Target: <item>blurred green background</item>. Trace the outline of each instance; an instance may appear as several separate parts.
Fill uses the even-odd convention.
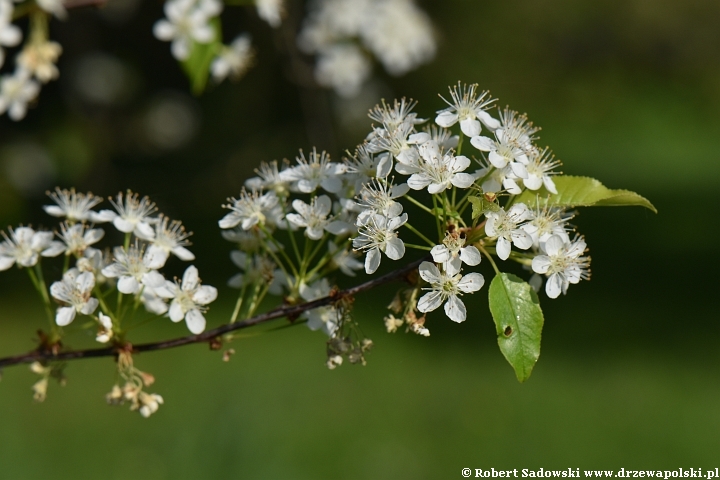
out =
[[[422,3],[437,25],[440,44],[435,61],[400,79],[379,75],[365,95],[353,103],[288,83],[273,33],[250,9],[228,8],[224,26],[228,37],[249,29],[258,51],[256,65],[240,83],[219,85],[195,99],[166,45],[151,38],[152,23],[161,16],[161,2],[112,1],[103,11],[76,10],[66,22],[53,23],[50,35],[64,45],[60,80],[44,88],[38,104],[20,124],[0,119],[0,225],[52,223],[40,211],[46,188],[72,186],[106,196],[128,187],[152,197],[163,211],[195,232],[193,249],[205,283],[220,286],[235,272],[217,228],[225,197],[236,194],[259,161],[294,157],[297,148],[325,147],[336,157],[362,140],[370,125],[363,112],[382,97],[415,97],[420,114],[429,117],[444,104],[436,95],[458,81],[475,82],[543,127],[541,144],[549,144],[564,163],[564,173],[596,176],[609,187],[633,189],[656,203],[659,215],[637,208],[585,210],[575,221],[591,247],[593,277],[554,302],[541,297],[546,319],[541,357],[529,382],[520,386],[498,350],[486,300],[475,294],[466,323],[452,326],[440,313],[430,318],[431,338],[385,333],[381,320],[392,293],[372,293],[358,302],[357,318],[375,345],[366,367],[347,365],[327,371],[323,335],[298,327],[239,340],[229,363],[203,345],[137,356],[136,366],[157,376],[153,390],[167,401],[151,419],[105,404],[103,397],[115,380],[111,358],[70,363],[66,388],[51,384],[47,402],[34,405],[30,388],[36,377],[23,366],[6,369],[0,387],[0,478],[128,478],[151,479],[212,478],[308,479],[323,478],[461,478],[461,468],[716,468],[720,459],[720,376],[717,256],[710,249],[718,237],[717,216],[720,162],[720,3],[708,0],[506,1],[452,0]],[[23,272],[11,270],[0,277],[0,356],[28,351],[44,318]],[[230,314],[234,292],[224,287],[208,318],[215,326]],[[184,326],[166,323],[141,332],[138,340],[184,334]],[[69,338],[70,345],[90,344],[88,338]]]

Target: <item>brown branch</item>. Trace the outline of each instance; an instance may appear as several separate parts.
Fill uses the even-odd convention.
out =
[[[399,269],[351,288],[339,291],[326,297],[302,304],[283,306],[240,322],[226,324],[198,335],[191,335],[164,341],[135,345],[131,347],[133,353],[161,350],[197,343],[208,342],[214,342],[219,337],[230,332],[246,328],[283,317],[296,317],[306,311],[331,304],[386,283],[405,277],[428,258],[424,258],[413,262]],[[122,347],[108,347],[103,348],[80,350],[73,350],[55,353],[45,350],[38,350],[15,356],[0,358],[0,368],[42,360],[47,361],[63,361],[96,357],[115,356]]]

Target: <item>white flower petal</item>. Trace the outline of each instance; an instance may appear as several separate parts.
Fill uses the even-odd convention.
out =
[[[448,128],[457,123],[458,118],[457,114],[451,112],[445,111],[438,114],[435,120],[436,124],[444,128]]]
[[[118,281],[117,287],[120,292],[126,294],[135,294],[140,290],[140,286],[135,277],[131,276],[121,276]]]
[[[76,313],[75,307],[62,307],[57,309],[55,321],[58,326],[66,326],[70,324],[74,320]]]
[[[465,119],[460,122],[461,130],[463,134],[469,137],[474,137],[479,135],[481,130],[481,125],[479,121],[475,119]]]
[[[135,223],[122,218],[119,216],[113,219],[113,224],[120,232],[128,233],[132,232],[135,228]]]
[[[417,305],[418,310],[423,313],[433,311],[442,305],[442,294],[439,290],[434,290],[427,293],[420,298]]]
[[[81,313],[86,315],[90,315],[95,311],[99,304],[99,303],[98,299],[94,298],[90,298],[83,306],[80,311]]]
[[[555,273],[548,278],[546,285],[546,293],[548,297],[553,299],[558,297],[562,291],[563,283],[561,275],[557,273]]]
[[[419,274],[423,280],[429,283],[434,284],[441,282],[441,275],[439,270],[435,264],[426,261],[421,263],[419,267]]]
[[[555,256],[565,247],[565,243],[561,237],[557,235],[552,235],[545,243],[545,252],[550,256]]]
[[[507,239],[503,237],[499,237],[497,241],[496,248],[496,253],[500,259],[505,260],[509,257],[511,249],[511,243]]]
[[[392,238],[387,240],[385,246],[385,253],[389,258],[393,260],[397,260],[401,259],[404,255],[405,251],[405,247],[403,241],[398,238]]]
[[[183,275],[182,282],[182,289],[188,291],[193,290],[197,287],[199,280],[199,276],[197,268],[191,265],[185,271]]]
[[[442,263],[446,262],[450,260],[450,252],[445,245],[437,245],[432,248],[430,252],[433,258],[434,262],[438,263]]]
[[[455,295],[451,295],[445,305],[444,309],[447,316],[452,320],[458,323],[465,321],[466,317],[466,308],[463,302]]]
[[[179,322],[185,317],[185,313],[182,308],[179,302],[175,300],[171,303],[169,310],[169,315],[170,319],[174,322]]]
[[[365,261],[365,269],[367,274],[371,274],[375,272],[379,266],[381,261],[381,256],[380,252],[378,248],[373,248],[367,251],[367,255]]]
[[[193,296],[192,299],[195,303],[202,305],[206,305],[212,302],[217,298],[218,292],[216,288],[211,286],[201,286]]]
[[[196,335],[202,333],[205,329],[206,325],[206,321],[203,315],[198,309],[192,309],[186,313],[185,319],[187,326],[191,333],[196,334]]]
[[[142,283],[146,286],[152,288],[159,288],[163,286],[166,281],[163,275],[154,270],[152,270],[142,275]]]
[[[482,136],[476,136],[471,139],[471,144],[476,148],[481,151],[490,152],[496,150],[497,146],[495,141],[488,137]]]
[[[461,248],[460,253],[460,259],[466,264],[470,266],[476,266],[481,262],[482,258],[481,254],[477,248],[471,245],[466,247]]]
[[[484,277],[480,273],[472,272],[462,277],[462,278],[458,283],[458,288],[462,291],[466,293],[471,293],[480,290],[484,284]]]
[[[532,270],[537,273],[541,274],[545,274],[549,269],[551,262],[549,257],[545,255],[539,255],[534,257],[532,261]]]
[[[451,183],[456,187],[461,188],[468,188],[473,185],[475,179],[472,174],[464,173],[458,173],[453,175],[451,179]]]
[[[171,249],[172,253],[180,259],[184,261],[190,261],[195,260],[195,255],[183,246],[178,246]]]

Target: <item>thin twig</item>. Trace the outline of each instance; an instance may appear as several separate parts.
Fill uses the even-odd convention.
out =
[[[78,359],[111,356],[117,355],[119,350],[131,348],[132,353],[136,353],[167,349],[196,343],[211,342],[215,343],[224,334],[267,322],[279,318],[288,317],[292,319],[309,310],[337,302],[342,299],[407,276],[412,271],[418,267],[421,262],[428,259],[423,258],[394,271],[351,288],[339,291],[326,297],[302,304],[283,306],[240,322],[229,323],[197,335],[191,335],[164,341],[128,346],[117,346],[104,348],[66,351],[54,353],[46,350],[38,350],[15,356],[0,358],[0,368],[42,360],[49,361],[65,361]]]

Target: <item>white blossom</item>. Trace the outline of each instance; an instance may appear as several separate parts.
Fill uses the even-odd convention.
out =
[[[565,243],[570,243],[570,238],[568,232],[573,230],[567,223],[575,216],[571,213],[567,213],[564,209],[547,206],[541,208],[539,204],[535,209],[531,210],[531,219],[521,227],[533,237],[533,245],[537,248],[542,248],[547,239],[554,235],[560,236]]]
[[[392,168],[392,162],[388,154],[375,155],[367,149],[367,145],[361,145],[356,149],[355,153],[348,158],[343,159],[346,166],[346,177],[349,178],[353,185],[355,193],[359,193],[362,189],[364,184],[369,183],[372,179],[379,178],[386,178],[389,174]]]
[[[415,165],[419,156],[417,145],[421,144],[430,140],[430,135],[424,132],[418,133],[414,133],[415,124],[409,119],[407,119],[394,129],[382,128],[378,128],[373,131],[368,139],[367,148],[371,153],[377,153],[387,151],[399,162],[406,165]]]
[[[307,318],[307,327],[314,331],[320,329],[329,336],[333,336],[338,328],[340,320],[340,312],[335,308],[331,306],[323,306],[304,312],[303,317]],[[304,300],[311,301],[326,297],[330,294],[331,288],[327,279],[323,278],[309,285],[303,283],[300,287],[299,293]]]
[[[146,196],[140,199],[139,195],[128,190],[125,195],[119,192],[115,201],[110,197],[110,202],[117,212],[109,210],[102,210],[97,214],[112,221],[113,225],[121,232],[128,233],[133,233],[137,236],[143,239],[150,239],[154,236],[154,231],[150,224],[156,223],[156,219],[151,217],[157,210],[155,204]]]
[[[357,96],[362,86],[371,74],[371,62],[358,46],[348,43],[342,44],[335,44],[324,48],[319,51],[315,69],[315,78],[321,86],[332,88],[339,96],[348,98]]]
[[[0,79],[0,115],[8,111],[8,116],[15,121],[19,121],[25,117],[27,110],[27,104],[36,98],[40,90],[39,84],[30,77],[28,73],[21,69],[17,69],[13,75],[3,75]]]
[[[381,256],[380,252],[384,252],[391,260],[398,260],[404,256],[405,252],[405,246],[402,240],[398,236],[396,230],[407,221],[407,214],[404,213],[397,217],[389,218],[382,215],[376,214],[372,216],[371,220],[359,227],[359,236],[353,239],[353,245],[354,249],[366,252],[365,269],[367,274],[371,274],[375,272],[379,266],[381,261]]]
[[[165,279],[154,267],[157,263],[150,252],[144,252],[142,248],[136,243],[127,250],[121,247],[116,247],[113,252],[114,262],[103,269],[102,274],[109,278],[118,278],[118,283],[117,287],[120,292],[126,294],[137,294],[143,287],[160,288],[165,284]]]
[[[59,71],[56,65],[59,57],[62,52],[62,48],[59,43],[51,41],[43,41],[41,42],[31,42],[25,45],[23,49],[17,57],[16,62],[19,68],[25,71],[28,75],[33,76],[42,83],[46,83],[59,77]]]
[[[215,0],[167,0],[164,6],[164,11],[167,19],[161,19],[154,24],[153,33],[160,40],[172,42],[171,47],[172,55],[179,60],[186,60],[190,55],[193,42],[204,44],[212,42],[215,38],[215,31],[209,23],[210,18],[218,15],[222,9],[222,4]]]
[[[495,139],[483,136],[476,136],[471,139],[471,144],[477,149],[485,152],[489,152],[488,159],[492,166],[498,169],[504,169],[507,165],[512,169],[512,173],[519,178],[528,178],[526,166],[529,162],[525,151],[517,146],[513,139],[508,137],[503,130],[498,129],[494,132]]]
[[[486,111],[495,100],[488,97],[489,91],[484,91],[478,96],[476,92],[477,84],[467,85],[461,85],[459,82],[456,87],[449,88],[452,101],[448,101],[443,97],[441,97],[450,107],[439,111],[435,121],[441,127],[448,128],[460,122],[461,131],[468,137],[474,137],[480,134],[481,128],[481,121],[489,129],[494,130],[500,126],[500,122],[494,118]]]
[[[46,213],[52,216],[62,218],[66,218],[69,223],[81,221],[91,221],[95,223],[100,223],[110,221],[115,217],[114,212],[110,212],[110,216],[91,210],[96,206],[102,202],[102,198],[87,192],[87,194],[76,192],[74,188],[69,190],[56,187],[55,192],[47,192],[47,195],[57,204],[42,206]]]
[[[547,148],[541,152],[533,152],[529,154],[529,161],[526,168],[528,174],[527,178],[523,180],[525,187],[535,191],[540,189],[544,185],[547,190],[554,195],[558,193],[552,177],[556,172],[551,171],[562,163],[558,160],[555,160],[554,157]]]
[[[464,293],[472,293],[481,289],[484,284],[484,277],[478,273],[470,273],[464,276],[459,274],[451,275],[446,272],[441,272],[432,262],[422,262],[419,268],[420,277],[431,285],[430,291],[420,298],[417,305],[418,310],[423,313],[433,311],[445,303],[445,313],[452,320],[459,323],[466,320],[466,307],[459,297]]]
[[[269,190],[274,191],[277,196],[287,196],[289,189],[289,181],[283,175],[283,171],[278,165],[278,161],[274,160],[271,162],[262,162],[259,168],[255,169],[256,177],[251,177],[245,181],[245,186],[249,189],[258,191],[265,190]]]
[[[231,261],[243,271],[235,275],[228,280],[228,286],[235,288],[242,288],[260,283],[268,285],[268,293],[275,295],[282,295],[284,288],[288,286],[288,281],[283,273],[272,260],[263,255],[249,255],[242,251],[235,250],[231,252]]]
[[[161,214],[156,222],[150,227],[154,229],[154,233],[148,241],[150,242],[147,251],[147,255],[153,260],[149,268],[158,269],[163,267],[171,253],[184,261],[191,261],[195,259],[195,255],[186,248],[191,243],[187,240],[192,233],[186,232],[180,221],[172,220]]]
[[[386,103],[384,99],[379,104],[372,108],[368,114],[369,118],[380,123],[388,130],[393,130],[402,124],[407,122],[411,124],[416,124],[425,122],[427,120],[417,118],[417,114],[411,111],[417,105],[416,101],[403,98],[400,100],[395,99],[392,105]]]
[[[276,28],[280,26],[284,12],[284,0],[254,0],[259,17],[268,23],[271,27]]]
[[[367,47],[376,56],[391,75],[402,75],[422,64],[429,62],[435,56],[436,44],[433,28],[429,17],[410,0],[375,0],[373,4],[373,9],[368,13],[360,33],[363,42]]]
[[[330,255],[332,256],[330,264],[339,269],[344,274],[352,277],[356,277],[355,270],[359,270],[364,267],[363,263],[357,260],[355,253],[345,248],[341,248],[330,240],[328,243],[328,250]]]
[[[318,240],[323,237],[325,231],[336,235],[340,235],[347,232],[351,226],[344,222],[338,221],[332,221],[327,217],[332,208],[332,201],[327,195],[321,195],[312,199],[310,205],[299,199],[295,199],[291,204],[297,213],[288,213],[286,217],[290,223],[298,227],[305,228],[305,235],[312,240]]]
[[[304,22],[298,38],[298,45],[305,53],[327,55],[327,51],[333,51],[335,65],[356,65],[353,69],[357,77],[354,81],[360,84],[360,75],[366,72],[359,70],[359,50],[354,45],[358,41],[364,49],[376,57],[391,75],[400,75],[432,59],[436,50],[435,36],[429,17],[410,0],[319,0],[310,4],[311,9]],[[338,68],[334,68],[336,74],[344,73]],[[347,45],[353,45],[354,48],[343,48]]]
[[[233,80],[237,80],[241,78],[252,65],[253,55],[253,51],[251,47],[251,40],[248,34],[239,35],[229,46],[224,46],[218,55],[211,64],[210,71],[215,81],[219,83],[228,77]]]
[[[378,180],[374,180],[364,185],[359,195],[357,204],[362,210],[358,216],[357,221],[358,226],[362,225],[371,220],[373,215],[378,214],[382,215],[388,218],[393,218],[401,215],[403,211],[403,205],[395,200],[405,195],[409,191],[409,187],[405,182],[395,186],[392,183]]]
[[[239,199],[231,198],[227,200],[233,203],[222,206],[225,208],[232,210],[219,221],[220,228],[227,229],[240,225],[243,230],[247,230],[259,224],[264,225],[268,219],[274,216],[273,210],[278,207],[278,198],[275,193],[271,191],[263,194],[253,190],[250,194],[243,189]]]
[[[22,39],[22,32],[20,28],[12,23],[14,7],[12,0],[0,0],[0,67],[3,65],[5,56],[4,49],[1,47],[13,47],[18,45]]]
[[[487,220],[485,226],[485,231],[488,237],[493,238],[497,238],[496,253],[500,259],[505,260],[509,257],[511,249],[511,243],[517,247],[524,250],[529,248],[533,245],[533,240],[531,235],[521,228],[521,224],[530,218],[531,215],[526,205],[522,203],[514,204],[507,212],[502,207],[499,211],[485,213]]]
[[[457,148],[459,141],[459,135],[453,135],[452,131],[446,128],[440,127],[434,124],[429,124],[422,130],[430,136],[430,140],[434,142],[442,149],[448,150]]]
[[[102,239],[105,233],[101,228],[92,229],[87,227],[85,223],[77,223],[70,225],[64,222],[60,226],[61,230],[58,236],[62,241],[54,241],[49,245],[47,249],[43,250],[42,255],[48,257],[54,257],[61,254],[70,255],[82,256],[87,249]]]
[[[171,282],[165,282],[165,284],[158,288],[154,288],[146,286],[142,289],[140,299],[147,311],[156,315],[163,315],[168,312],[168,305],[166,301],[174,297],[174,284]]]
[[[421,190],[427,188],[430,194],[440,193],[453,186],[460,188],[469,188],[475,181],[473,175],[464,172],[471,164],[471,160],[464,156],[455,156],[453,150],[443,153],[435,142],[429,141],[422,144],[419,150],[422,160],[410,166],[399,163],[395,167],[399,173],[412,175],[408,178],[408,186],[414,190]]]
[[[61,281],[55,282],[51,285],[50,290],[51,295],[57,300],[70,306],[59,307],[56,314],[56,325],[63,326],[69,325],[74,319],[77,313],[81,313],[85,315],[91,315],[97,308],[99,301],[95,298],[91,296],[95,283],[94,275],[90,272],[85,272],[81,273],[76,268],[72,268],[65,273]]]
[[[203,314],[207,309],[206,305],[217,299],[217,288],[210,286],[201,286],[197,268],[193,266],[189,266],[185,271],[180,284],[168,282],[166,289],[170,289],[173,295],[173,299],[169,308],[169,317],[174,322],[178,322],[185,319],[188,329],[194,334],[200,334],[205,330],[206,322],[205,318]]]
[[[522,188],[518,183],[519,177],[513,171],[510,164],[503,168],[497,168],[491,165],[487,165],[482,159],[480,163],[485,166],[474,173],[474,177],[483,179],[481,186],[483,193],[497,193],[504,190],[513,195],[518,195],[522,193]]]
[[[480,252],[476,247],[471,245],[465,246],[466,242],[465,235],[454,232],[448,232],[443,240],[442,244],[434,246],[431,251],[434,262],[442,264],[445,272],[451,276],[460,272],[461,264],[464,263],[470,266],[475,266],[479,264],[482,258]]]
[[[586,243],[582,237],[576,238],[572,243],[566,243],[561,236],[553,235],[545,242],[544,249],[545,254],[536,256],[532,262],[532,268],[534,272],[548,276],[546,287],[546,294],[551,298],[557,298],[561,293],[565,294],[570,284],[577,284],[582,279],[588,279],[590,258],[582,256],[586,249]]]
[[[16,264],[20,267],[31,267],[35,266],[40,258],[41,253],[49,247],[52,241],[53,233],[45,231],[36,231],[29,227],[21,227],[16,229],[8,228],[9,235],[4,232],[1,233],[5,240],[0,245],[0,271],[6,270]]]
[[[330,157],[325,151],[318,153],[314,148],[307,159],[301,149],[300,154],[296,159],[297,165],[284,170],[281,175],[286,181],[293,182],[293,187],[298,191],[302,193],[313,193],[319,186],[331,193],[338,193],[342,188],[342,183],[340,175],[346,172],[347,167],[343,164],[331,162]]]

